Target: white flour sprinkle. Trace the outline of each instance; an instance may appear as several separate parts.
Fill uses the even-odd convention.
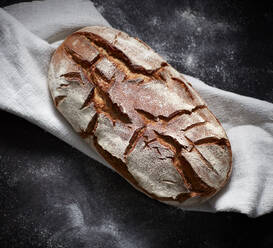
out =
[[[80,209],[76,203],[72,203],[67,206],[66,207],[66,208],[68,211],[69,220],[71,221],[71,225],[74,226],[83,226],[84,224],[84,219],[82,211]]]
[[[215,22],[206,18],[206,17],[198,15],[199,14],[188,9],[186,10],[176,10],[175,14],[176,18],[175,19],[186,24],[190,26],[192,26],[192,28],[196,29],[197,32],[205,31],[214,32],[218,30],[222,32],[224,31],[231,30],[236,30],[236,28],[226,23],[220,22]]]

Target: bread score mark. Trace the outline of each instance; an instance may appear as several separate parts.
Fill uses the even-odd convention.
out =
[[[182,156],[181,151],[182,149],[186,149],[179,142],[170,136],[161,134],[156,131],[154,131],[157,137],[157,139],[160,143],[166,147],[167,147],[173,151],[175,155],[173,159],[173,163],[176,168],[183,179],[185,183],[185,184],[190,191],[192,191],[200,193],[204,191],[215,191],[215,189],[213,189],[204,182],[199,177],[194,171],[191,166],[189,162]],[[180,162],[183,160],[188,162],[185,164]]]
[[[126,124],[131,124],[132,122],[127,114],[122,112],[117,104],[114,104],[108,94],[104,92],[97,87],[96,87],[94,91],[94,95],[93,99],[97,112],[99,113],[103,112],[104,113],[108,116],[108,118],[112,120],[112,121],[114,125],[116,120],[120,121]]]
[[[69,48],[67,47],[65,47],[65,50],[68,55],[70,55],[70,56],[75,63],[79,65],[83,68],[85,69],[89,69],[100,57],[101,56],[97,56],[96,59],[95,59],[91,62],[84,59],[78,54]]]
[[[206,106],[204,105],[200,105],[195,107],[191,110],[178,110],[172,113],[168,116],[159,115],[157,116],[154,115],[149,112],[142,109],[137,109],[136,107],[135,111],[139,114],[140,114],[143,119],[147,121],[157,122],[160,121],[165,122],[169,122],[174,119],[180,116],[185,114],[186,115],[191,115],[191,114],[199,109],[206,108]]]
[[[79,134],[82,138],[86,138],[92,135],[93,135],[97,125],[98,116],[97,112],[92,118],[88,125],[86,129],[81,131]]]
[[[143,136],[144,131],[145,133],[146,126],[142,126],[144,127],[141,127],[137,129],[136,129],[129,142],[129,144],[126,149],[124,153],[124,156],[126,160],[127,155],[133,150],[138,140],[141,136]]]
[[[55,99],[54,99],[56,107],[58,107],[58,106],[62,100],[63,100],[68,96],[64,95],[60,95],[60,96],[55,97]]]
[[[131,63],[130,59],[126,56],[124,52],[119,49],[101,37],[93,33],[87,32],[79,32],[79,34],[83,34],[86,37],[98,47],[102,47],[109,55],[114,57],[124,63],[125,65],[131,72],[145,75],[146,76],[151,76],[155,73],[162,67],[168,66],[166,62],[162,62],[160,67],[153,70],[146,70],[143,66],[139,65],[135,65]],[[119,35],[117,33],[116,40]]]

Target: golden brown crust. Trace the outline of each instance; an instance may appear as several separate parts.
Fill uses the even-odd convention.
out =
[[[224,130],[220,123],[208,109],[205,103],[183,76],[173,68],[150,48],[147,44],[120,31],[111,28],[94,26],[82,29],[69,36],[54,53],[50,66],[49,75],[49,85],[53,99],[58,109],[83,138],[92,140],[97,150],[116,171],[137,188],[151,197],[166,202],[175,202],[182,205],[192,202],[202,202],[218,192],[226,183],[231,173],[231,147]]]

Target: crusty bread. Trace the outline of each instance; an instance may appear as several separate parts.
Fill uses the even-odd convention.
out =
[[[221,189],[227,181],[231,172],[231,147],[225,132],[220,123],[208,109],[206,104],[186,79],[143,42],[118,30],[107,27],[92,26],[84,28],[70,35],[56,50],[51,61],[49,71],[49,86],[52,97],[57,108],[84,140],[97,150],[112,167],[135,187],[151,197],[170,204],[181,206],[187,206],[203,202]]]

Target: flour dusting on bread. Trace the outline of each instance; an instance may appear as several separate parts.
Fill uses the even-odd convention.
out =
[[[209,110],[205,102],[179,72],[178,72],[146,44],[138,39],[113,28],[95,26],[84,28],[70,35],[58,48],[53,55],[49,69],[48,81],[51,94],[56,107],[60,112],[85,141],[94,149],[121,175],[136,188],[151,197],[166,203],[178,206],[186,206],[201,203],[213,196],[226,184],[231,172],[231,147],[223,127]]]

